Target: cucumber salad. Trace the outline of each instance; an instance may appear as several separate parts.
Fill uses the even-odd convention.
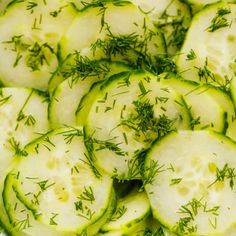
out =
[[[236,236],[236,1],[198,0],[0,0],[0,236],[196,236]]]

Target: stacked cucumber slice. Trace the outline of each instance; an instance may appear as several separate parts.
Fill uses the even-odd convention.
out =
[[[129,0],[0,0],[0,182],[0,236],[126,236],[232,236],[236,235],[236,159],[236,19],[236,5],[233,1]]]

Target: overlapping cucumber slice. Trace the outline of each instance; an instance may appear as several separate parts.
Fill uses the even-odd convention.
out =
[[[79,51],[83,56],[87,56],[90,58],[101,58],[114,59],[114,58],[129,62],[131,64],[137,64],[138,62],[139,54],[146,56],[164,52],[163,42],[160,35],[153,24],[148,17],[148,15],[143,12],[136,6],[129,2],[125,1],[120,2],[116,1],[113,2],[105,1],[97,4],[92,4],[79,13],[63,37],[60,43],[61,53],[62,57],[64,58],[75,50]],[[91,22],[88,28],[87,22]]]
[[[226,235],[227,230],[231,230],[235,222],[234,211],[235,213],[235,171],[236,163],[235,158],[236,150],[236,146],[234,142],[222,135],[209,131],[179,131],[168,135],[153,146],[148,154],[145,165],[147,183],[145,188],[149,197],[153,212],[154,217],[160,220],[161,223],[174,232],[180,235]]]
[[[93,98],[90,108],[82,117],[85,123],[87,137],[89,145],[90,155],[94,156],[94,160],[99,166],[110,174],[118,178],[125,179],[134,179],[139,177],[139,158],[144,148],[148,148],[154,139],[160,138],[170,131],[176,129],[189,129],[189,114],[185,106],[181,96],[176,93],[171,87],[163,83],[155,76],[146,72],[138,71],[140,72],[128,72],[115,76],[100,86],[95,86],[93,91],[88,94],[88,98],[83,99],[81,106],[86,107],[86,100],[91,101],[90,99]],[[81,120],[80,116],[80,112],[77,113],[78,119]]]
[[[14,176],[13,187],[17,197],[32,214],[35,220],[46,226],[66,235],[74,235],[77,233],[81,233],[98,220],[105,214],[113,195],[111,178],[96,169],[86,153],[86,149],[83,140],[83,131],[78,128],[67,127],[67,128],[56,130],[43,136],[29,145],[25,150],[27,157],[23,158],[19,156],[18,159],[19,162],[16,168],[9,173]],[[6,192],[5,198],[9,197]],[[30,228],[30,224],[26,228]]]
[[[202,83],[209,83],[226,89],[230,81],[234,75],[236,66],[235,62],[236,50],[235,44],[236,38],[236,25],[234,20],[236,9],[236,4],[217,3],[217,4],[210,5],[195,15],[193,19],[183,46],[179,55],[177,62],[179,73],[186,79],[196,81]]]
[[[1,55],[0,62],[0,78],[4,85],[11,86],[18,86],[27,87],[45,90],[48,86],[48,82],[51,76],[51,73],[58,67],[57,48],[57,44],[61,38],[62,35],[70,24],[77,12],[69,2],[70,1],[60,1],[52,0],[50,1],[14,1],[8,8],[5,14],[0,17],[0,29],[1,33],[0,38],[0,51]]]

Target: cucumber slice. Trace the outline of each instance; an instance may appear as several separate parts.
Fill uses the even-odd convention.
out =
[[[0,109],[0,117],[1,121],[0,128],[1,132],[0,143],[1,154],[0,161],[0,192],[2,192],[3,184],[4,179],[7,172],[10,167],[11,162],[15,153],[19,153],[24,154],[23,147],[34,138],[38,137],[38,133],[42,133],[47,132],[49,128],[49,124],[47,116],[48,105],[47,100],[43,94],[36,91],[30,89],[18,88],[1,88],[0,97],[1,104]],[[10,232],[10,226],[6,223],[8,222],[3,205],[2,199],[0,196],[0,221],[3,225],[5,230]]]
[[[138,7],[126,1],[122,1],[121,3],[106,1],[100,4],[93,4],[79,13],[63,37],[60,43],[60,46],[62,58],[66,58],[68,54],[72,53],[76,50],[80,52],[82,56],[87,56],[90,58],[94,58],[98,59],[102,58],[122,60],[126,61],[133,60],[131,56],[135,57],[137,59],[138,55],[133,51],[136,51],[140,53],[153,55],[155,54],[164,52],[163,42],[159,34],[153,24],[149,19],[147,15],[141,11]],[[88,27],[87,22],[90,22],[90,27]],[[136,61],[132,63],[137,63]]]
[[[146,234],[146,226],[145,221],[142,221],[132,226],[127,230],[117,230],[106,232],[102,232],[97,235],[99,236],[148,236],[148,234]]]
[[[234,181],[236,162],[235,158],[236,152],[236,144],[224,136],[212,131],[180,131],[169,135],[155,143],[149,152],[145,164],[145,177],[144,181],[147,183],[145,188],[149,198],[153,212],[154,217],[158,219],[164,225],[180,235],[224,235],[235,223],[235,188]]]
[[[16,236],[30,236],[34,235],[35,236],[39,236],[43,234],[45,235],[56,236],[69,236],[69,234],[60,233],[56,231],[51,227],[53,226],[47,226],[43,224],[40,222],[36,221],[31,211],[27,209],[25,205],[17,198],[17,194],[13,187],[14,183],[15,177],[10,174],[6,177],[3,194],[4,204],[4,206],[10,221],[13,231],[12,229],[11,235]]]
[[[83,140],[83,131],[79,128],[69,127],[53,131],[43,136],[26,147],[25,151],[29,154],[24,158],[19,157],[19,164],[12,172],[17,174],[15,181],[14,187],[20,200],[33,214],[36,219],[46,225],[51,226],[57,231],[72,234],[80,233],[90,225],[97,221],[105,213],[112,195],[112,181],[110,177],[97,170],[87,155]]]
[[[168,53],[173,55],[177,53],[177,52],[181,47],[185,37],[186,33],[191,21],[191,14],[189,6],[185,3],[181,1],[177,0],[154,0],[156,1],[150,0],[131,0],[134,4],[138,6],[143,12],[147,13],[149,17],[158,28],[162,34],[165,44],[167,52]]]
[[[125,233],[130,232],[131,227],[135,228],[136,225],[147,218],[150,213],[150,206],[149,201],[145,192],[138,192],[138,188],[135,188],[132,192],[123,198],[119,198],[117,205],[116,210],[108,223],[107,223],[102,227],[102,231],[113,231],[122,230],[124,234]]]
[[[196,84],[190,81],[178,79],[179,78],[172,78],[163,81],[173,88],[179,93],[182,94],[186,103],[192,118],[191,124],[193,129],[211,129],[220,132],[225,132],[228,126],[232,121],[235,116],[234,108],[231,100],[229,96],[221,90],[209,85],[202,85]]]
[[[46,1],[16,1],[8,8],[7,13],[0,17],[0,32],[5,32],[0,34],[0,51],[1,55],[0,60],[0,78],[4,85],[11,86],[21,86],[45,90],[48,86],[48,82],[51,76],[51,73],[58,67],[57,50],[57,44],[64,32],[70,24],[77,12],[67,1],[49,0],[46,5]]]
[[[1,121],[0,128],[1,132],[0,143],[1,152],[0,161],[0,186],[2,186],[2,182],[5,174],[6,173],[13,158],[14,154],[20,154],[24,155],[23,147],[29,142],[33,139],[39,136],[38,133],[42,133],[47,132],[49,128],[49,124],[47,116],[48,104],[46,100],[45,102],[45,97],[41,95],[36,91],[30,89],[18,88],[2,88],[0,95],[0,117]]]
[[[196,8],[200,10],[205,6],[211,4],[219,2],[234,2],[234,0],[187,0],[188,3],[192,5]]]
[[[88,95],[88,100],[93,99],[92,107],[83,115],[86,126],[86,131],[90,146],[90,155],[94,156],[94,161],[103,169],[115,177],[123,179],[135,179],[140,178],[138,169],[139,165],[139,156],[143,148],[148,148],[154,139],[162,136],[174,129],[189,129],[189,117],[181,96],[176,93],[172,88],[165,85],[155,76],[146,72],[140,71],[138,72],[127,72],[113,77],[100,86],[95,86],[95,92],[93,91]],[[82,103],[87,104],[86,97]],[[80,116],[80,112],[78,112],[78,117]]]
[[[236,8],[236,4],[216,3],[218,4],[211,5],[205,8],[194,16],[184,44],[177,61],[179,73],[186,79],[196,81],[202,83],[208,83],[225,88],[229,85],[229,82],[234,75],[236,66],[235,60],[236,52],[236,33],[236,23],[234,19]],[[195,38],[199,41],[196,44]]]
[[[76,112],[81,100],[83,96],[89,92],[90,88],[94,82],[108,78],[113,74],[116,74],[122,71],[127,71],[131,69],[124,64],[116,62],[111,63],[106,61],[101,61],[101,67],[107,68],[107,72],[104,76],[89,76],[85,78],[79,77],[74,80],[73,76],[66,80],[59,85],[53,94],[49,108],[49,115],[50,121],[52,128],[57,128],[64,125],[72,125],[72,126],[76,125]],[[73,103],[70,102],[73,101]]]

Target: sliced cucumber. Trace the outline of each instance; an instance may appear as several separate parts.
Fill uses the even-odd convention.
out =
[[[179,72],[185,79],[196,81],[202,83],[208,83],[226,88],[234,75],[236,66],[235,60],[236,50],[236,23],[234,19],[236,12],[236,4],[218,3],[217,4],[211,5],[205,8],[194,16],[183,47],[179,55],[177,63]],[[198,39],[196,44],[196,38]]]
[[[52,128],[57,128],[63,125],[76,125],[76,112],[81,100],[83,96],[89,92],[90,88],[94,82],[108,78],[113,74],[116,74],[122,71],[129,70],[131,69],[122,63],[115,62],[111,63],[106,61],[101,61],[101,66],[107,69],[107,73],[103,76],[95,75],[89,76],[85,78],[79,77],[75,80],[74,77],[70,77],[59,85],[53,94],[49,108],[49,115]]]
[[[0,51],[1,55],[0,60],[0,78],[4,85],[11,86],[21,86],[41,89],[45,90],[48,86],[48,82],[51,76],[51,73],[58,67],[57,50],[57,44],[64,32],[70,24],[77,12],[68,1],[49,0],[51,1],[15,1],[8,9],[5,14],[0,17],[0,32],[5,32],[0,34]]]
[[[158,219],[165,226],[179,235],[224,235],[235,223],[235,184],[234,179],[236,164],[235,156],[236,154],[236,144],[224,136],[211,131],[180,131],[169,135],[155,143],[148,154],[145,164],[145,173],[146,189],[152,208],[154,217]]]
[[[49,128],[49,124],[47,115],[48,105],[47,101],[45,101],[45,97],[41,95],[36,91],[30,89],[18,88],[2,88],[0,95],[0,117],[1,121],[0,128],[1,132],[0,141],[1,156],[0,159],[0,179],[2,183],[4,175],[7,171],[14,155],[19,153],[24,154],[23,147],[29,142],[33,139],[39,136],[37,133],[42,133],[47,132]],[[1,182],[0,186],[2,186]]]
[[[153,24],[149,19],[147,15],[141,11],[138,7],[126,1],[122,1],[121,3],[109,1],[105,1],[99,4],[92,4],[92,6],[86,8],[79,13],[60,42],[61,54],[64,59],[68,54],[73,53],[75,49],[80,52],[82,56],[87,56],[91,58],[102,58],[123,60],[126,61],[133,60],[132,57],[138,57],[135,52],[136,51],[140,53],[153,55],[164,51],[163,42],[159,34]],[[89,28],[87,24],[88,20],[91,23]],[[136,61],[132,63],[137,63]]]
[[[36,221],[31,211],[28,209],[26,207],[18,198],[13,186],[14,184],[14,180],[15,178],[10,174],[6,177],[3,194],[4,204],[5,209],[9,218],[9,221],[13,230],[12,229],[11,235],[16,236],[22,235],[23,236],[39,236],[43,234],[45,235],[56,236],[69,236],[69,234],[60,233],[56,231],[51,227],[53,226],[47,226],[43,224],[40,222]]]
[[[147,218],[150,213],[150,205],[147,196],[145,192],[138,192],[138,188],[135,188],[132,192],[123,198],[119,198],[117,205],[116,210],[108,223],[107,223],[102,227],[102,231],[111,231],[122,230],[124,234],[125,233],[129,232],[131,227],[135,228],[136,225]]]
[[[163,81],[174,88],[178,93],[182,94],[186,103],[192,118],[191,124],[193,129],[211,129],[220,132],[225,132],[227,127],[231,123],[235,116],[233,104],[229,96],[221,90],[209,85],[202,85],[196,84],[190,81],[183,80],[176,78],[173,78]]]
[[[187,2],[195,7],[196,9],[201,10],[204,6],[215,3],[220,2],[234,2],[234,0],[187,0]]]
[[[33,214],[36,219],[46,225],[51,226],[57,231],[72,234],[80,233],[90,225],[99,219],[105,213],[108,206],[112,192],[112,182],[111,178],[96,169],[86,153],[86,149],[83,140],[83,131],[78,128],[67,127],[62,129],[56,130],[43,136],[26,147],[27,157],[18,157],[19,164],[12,172],[16,174],[14,187],[18,197],[21,201]]]
[[[133,179],[138,178],[139,174],[138,169],[139,165],[138,160],[143,148],[147,148],[155,138],[159,138],[175,128],[180,129],[189,129],[189,119],[188,112],[182,100],[182,97],[175,92],[172,88],[165,85],[157,77],[142,71],[138,72],[128,72],[115,76],[100,86],[95,86],[95,90],[90,93],[87,100],[93,99],[93,103],[91,109],[87,110],[83,116],[83,121],[86,125],[86,131],[90,144],[90,154],[95,155],[94,159],[99,166],[110,174],[118,178],[127,179]],[[86,97],[82,103],[87,104]],[[80,110],[77,115],[80,117]]]
[[[154,0],[156,1],[150,0],[131,0],[135,5],[139,6],[142,11],[148,14],[149,17],[153,22],[159,29],[163,36],[167,52],[171,54],[176,54],[181,47],[183,42],[189,25],[191,21],[191,14],[189,6],[185,3],[181,1],[177,0]]]

